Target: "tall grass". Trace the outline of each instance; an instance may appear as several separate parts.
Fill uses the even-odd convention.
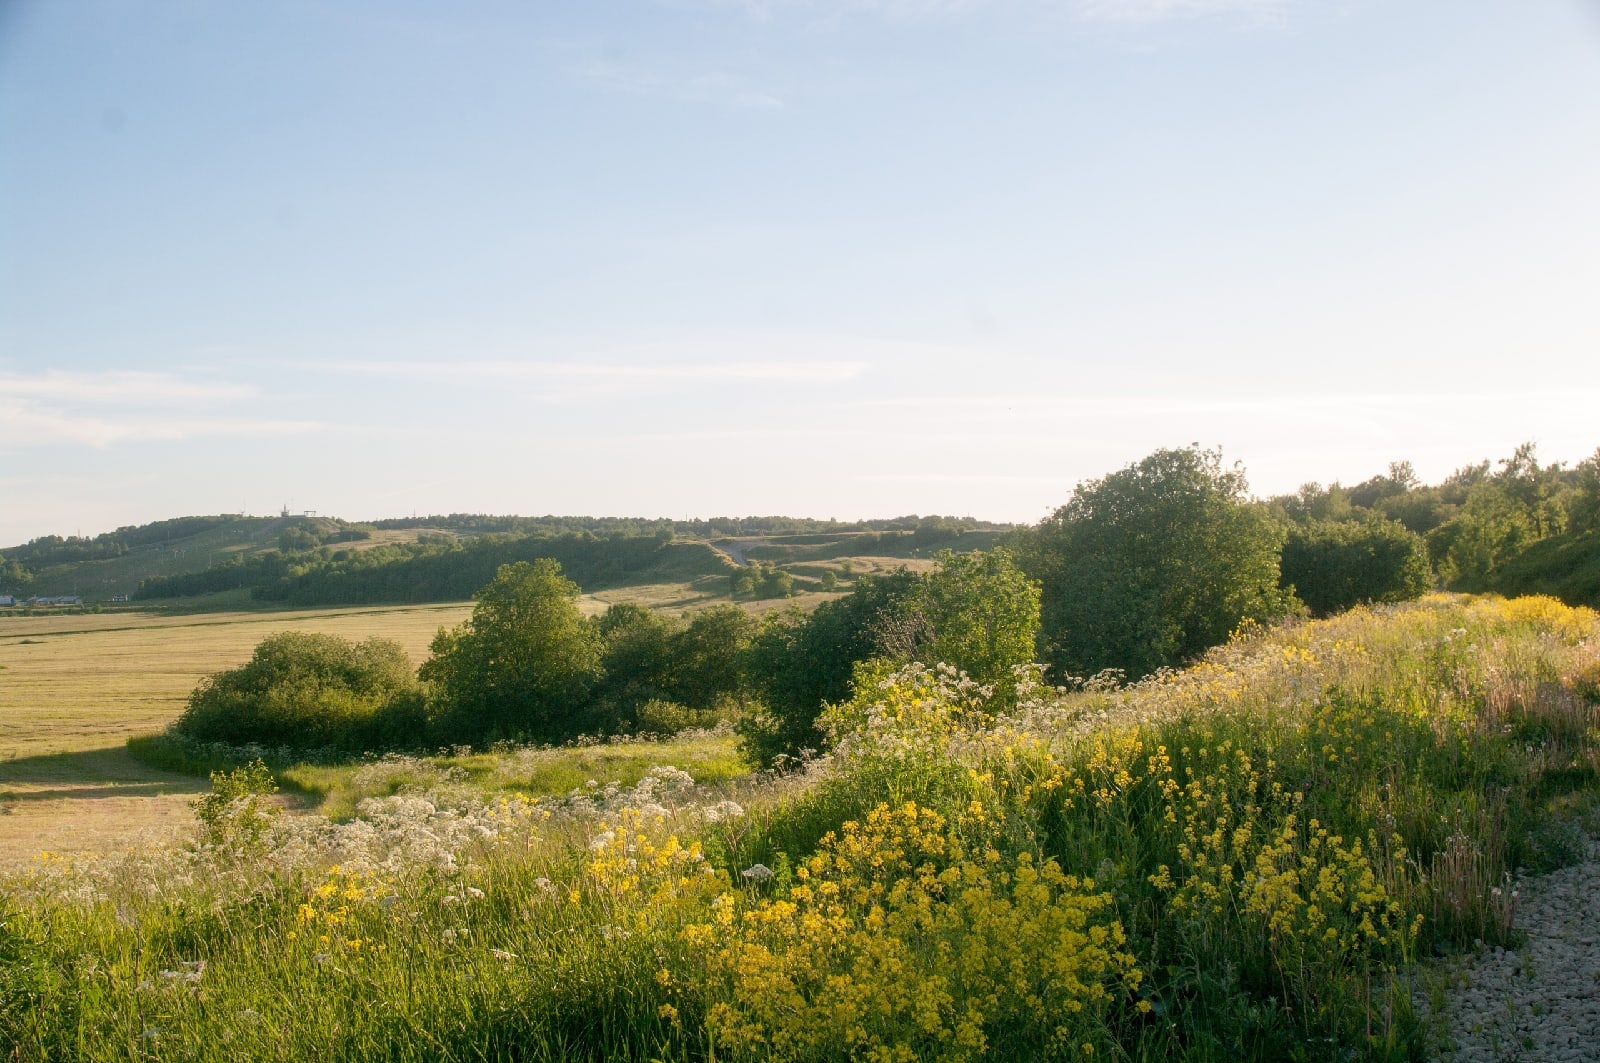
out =
[[[837,743],[832,758],[734,796],[660,767],[634,785],[546,800],[449,787],[364,800],[348,823],[284,816],[215,833],[210,844],[120,861],[45,862],[9,883],[0,918],[0,1040],[23,1060],[843,1059],[1415,1059],[1429,1053],[1428,1031],[1412,1011],[1406,973],[1421,957],[1480,940],[1513,940],[1514,874],[1559,865],[1577,852],[1574,819],[1598,789],[1600,621],[1548,599],[1433,599],[1239,636],[1192,668],[1121,689],[1029,690],[1016,712],[997,716],[985,691],[939,670],[862,675],[855,698],[829,715]]]

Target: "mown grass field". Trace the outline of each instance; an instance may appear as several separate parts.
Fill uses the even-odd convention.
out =
[[[40,850],[100,850],[142,842],[190,822],[189,801],[208,786],[203,778],[153,769],[127,755],[128,738],[161,730],[181,713],[188,694],[204,675],[242,664],[265,635],[284,630],[328,632],[355,639],[379,636],[396,640],[419,662],[439,626],[458,623],[470,613],[469,603],[443,606],[170,616],[134,613],[0,617],[0,867],[15,866]]]
[[[555,769],[546,750],[506,750],[497,760],[369,765],[410,776],[347,822],[266,814],[245,797],[213,813],[204,845],[128,857],[39,862],[0,892],[0,1031],[23,1060],[1009,1060],[1418,1060],[1438,1052],[1438,1033],[1415,1007],[1417,964],[1475,941],[1515,945],[1513,873],[1557,867],[1582,853],[1600,792],[1600,616],[1548,600],[1436,598],[1240,635],[1190,668],[1122,688],[1033,689],[1011,706],[949,675],[915,668],[871,679],[829,717],[833,756],[800,775],[703,782],[676,768],[647,769],[632,787],[582,784],[577,795],[532,801],[503,784]],[[643,748],[613,752],[638,768],[651,758]]]

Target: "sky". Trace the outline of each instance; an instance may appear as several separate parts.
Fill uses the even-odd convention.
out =
[[[1534,440],[1544,461],[1578,462],[1600,443],[1600,3],[1582,0],[645,0],[412,2],[0,0],[0,545],[196,513],[310,510],[355,520],[444,512],[700,517],[753,514],[851,518],[938,513],[1033,522],[1066,501],[1075,486],[1168,446],[1218,446],[1263,497],[1312,481],[1356,483],[1405,458],[1429,481]]]

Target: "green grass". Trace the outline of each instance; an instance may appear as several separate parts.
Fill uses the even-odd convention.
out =
[[[304,798],[306,808],[339,821],[352,817],[362,799],[456,787],[490,796],[513,794],[535,799],[588,793],[610,787],[633,788],[653,767],[670,766],[688,771],[701,786],[726,786],[752,771],[733,735],[725,733],[695,733],[664,740],[623,739],[590,745],[520,749],[497,753],[440,754],[431,756],[393,755],[363,762],[342,764],[288,763],[274,772],[283,789]],[[243,758],[218,757],[208,771],[237,766]]]

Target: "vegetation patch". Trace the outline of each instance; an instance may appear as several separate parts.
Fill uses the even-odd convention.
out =
[[[946,668],[862,666],[849,696],[822,717],[832,751],[795,773],[711,786],[677,765],[539,800],[497,787],[480,757],[526,758],[530,782],[548,758],[592,751],[480,753],[361,801],[349,822],[262,813],[259,778],[219,784],[207,835],[189,849],[78,862],[48,859],[8,882],[0,931],[0,1035],[20,1059],[657,1059],[1416,1059],[1432,1052],[1428,1028],[1412,1011],[1408,973],[1420,958],[1476,940],[1514,944],[1510,873],[1559,865],[1577,854],[1566,817],[1593,804],[1600,721],[1591,686],[1600,658],[1600,619],[1550,600],[1433,598],[1245,632],[1190,667],[1124,686],[1041,687],[1024,675],[1009,699]]]

